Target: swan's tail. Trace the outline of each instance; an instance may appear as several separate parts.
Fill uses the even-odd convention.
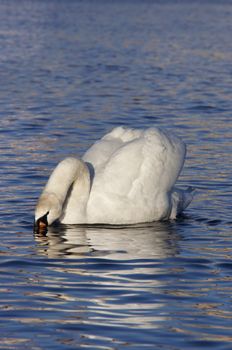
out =
[[[196,189],[191,186],[184,190],[183,190],[175,188],[171,194],[172,209],[171,210],[170,219],[174,219],[181,213],[186,209],[192,200],[194,196]]]

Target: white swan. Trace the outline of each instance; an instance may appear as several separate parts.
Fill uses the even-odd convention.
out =
[[[173,219],[188,206],[193,196],[193,189],[181,190],[173,188],[183,165],[186,151],[185,144],[176,136],[158,128],[151,128],[144,130],[138,130],[121,127],[117,127],[94,144],[84,155],[82,159],[67,158],[60,162],[52,173],[38,201],[35,212],[35,221],[39,227],[50,225],[58,218],[61,223],[70,224],[92,224],[96,223],[109,224],[131,224],[148,222],[159,220]]]

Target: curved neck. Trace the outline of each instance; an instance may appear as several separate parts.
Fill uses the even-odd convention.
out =
[[[83,161],[75,158],[66,158],[58,164],[56,168],[53,171],[44,189],[44,192],[54,193],[62,204],[62,206],[67,198],[68,193],[72,185],[75,187],[75,183],[77,179],[80,186],[85,186],[82,190],[84,192],[89,192],[90,184],[90,179],[88,167],[86,165]]]

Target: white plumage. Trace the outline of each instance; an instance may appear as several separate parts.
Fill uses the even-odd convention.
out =
[[[131,224],[161,220],[173,219],[191,203],[193,195],[192,189],[184,190],[176,190],[174,186],[183,166],[186,151],[185,144],[176,136],[158,128],[151,128],[144,130],[138,130],[121,127],[117,127],[94,144],[84,155],[82,159],[68,158],[59,163],[52,173],[36,207],[35,218],[36,222],[45,215],[49,225],[57,219],[66,224],[100,223],[115,224]]]

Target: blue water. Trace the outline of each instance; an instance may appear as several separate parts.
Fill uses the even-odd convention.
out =
[[[67,0],[20,0],[0,0],[0,211],[0,349],[20,349],[24,350],[53,349],[57,350],[84,349],[124,350],[161,349],[165,350],[218,349],[228,350],[232,348],[232,220],[231,216],[232,188],[232,3],[228,1],[197,1]],[[196,197],[182,218],[175,221],[128,227],[116,227],[58,226],[49,228],[47,236],[33,235],[33,214],[35,203],[51,171],[57,162],[67,156],[79,156],[97,139],[116,125],[126,125],[138,127],[161,126],[180,135],[189,147],[185,167],[179,180],[179,186],[191,185],[197,188]]]

